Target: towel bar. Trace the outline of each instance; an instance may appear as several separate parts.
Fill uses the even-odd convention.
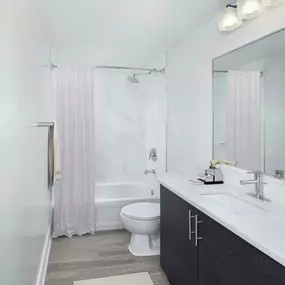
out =
[[[53,122],[40,122],[36,124],[38,125],[36,126],[41,127],[52,127],[56,124]]]

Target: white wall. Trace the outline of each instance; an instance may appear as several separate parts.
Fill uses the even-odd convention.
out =
[[[217,20],[215,19],[200,29],[194,34],[190,35],[169,52],[167,58],[167,74],[166,72],[168,101],[169,106],[168,111],[169,116],[168,123],[168,153],[167,151],[168,170],[188,175],[195,175],[207,166],[207,162],[212,158],[212,60],[217,57],[275,31],[285,27],[285,5],[277,8],[268,10],[261,16],[251,21],[245,22],[244,26],[234,32],[227,34],[220,33],[217,28]]]
[[[145,112],[146,120],[146,169],[156,169],[156,176],[150,175],[145,176],[145,183],[150,186],[154,189],[159,190],[159,186],[160,186],[155,178],[164,176],[166,172],[166,133],[167,111],[167,101],[165,89],[165,76],[159,74],[155,74],[150,77],[146,77],[141,79],[142,86],[146,102],[146,114]],[[149,153],[152,148],[156,148],[158,153],[158,158],[156,162],[149,160]]]
[[[284,133],[285,125],[285,114],[284,110],[285,106],[285,58],[284,54],[276,54],[265,59],[264,66],[264,97],[265,119],[265,169],[266,173],[274,174],[276,169],[284,170],[285,166],[285,137]]]
[[[94,83],[95,89],[96,119],[96,155],[94,159],[96,159],[96,179],[98,183],[107,182],[141,181],[144,177],[143,172],[145,164],[145,143],[146,139],[145,100],[140,84],[133,84],[128,81],[129,73],[123,71],[109,70],[101,70],[95,70]]]
[[[5,0],[1,2],[0,17],[0,33],[1,37],[0,54],[0,112],[1,116],[0,125],[0,224],[0,284],[18,285],[36,285],[45,240],[50,224],[50,202],[47,187],[46,151],[47,147],[47,130],[31,127],[32,123],[45,120],[44,103],[39,75],[39,64],[46,64],[46,55],[43,51],[38,18],[39,13],[37,0]]]
[[[92,44],[83,44],[79,43],[76,45],[53,45],[51,55],[53,64],[64,65],[64,64],[73,65],[82,65],[86,66],[95,65],[110,65],[129,66],[140,67],[153,68],[155,67],[159,69],[164,68],[165,62],[165,58],[162,53],[158,59],[156,55],[154,60],[148,53],[146,54],[135,48],[130,49],[130,45],[126,48],[124,52],[118,52],[116,48],[111,44],[109,44],[108,48],[99,49],[97,45]]]
[[[132,83],[127,79],[133,73],[124,71],[97,69],[94,73],[95,98],[96,110],[96,179],[98,183],[111,182],[123,182],[138,181],[142,182],[146,179],[144,171],[147,167],[147,155],[152,147],[156,147],[161,154],[158,161],[154,166],[160,170],[165,169],[165,139],[166,141],[165,128],[165,117],[166,109],[163,101],[165,97],[163,75],[157,75],[143,76],[139,78],[140,83]],[[157,165],[163,161],[164,165]]]

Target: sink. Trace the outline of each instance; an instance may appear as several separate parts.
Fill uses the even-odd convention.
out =
[[[212,194],[201,194],[201,196],[203,196],[208,199],[225,208],[229,209],[233,214],[237,215],[241,215],[257,213],[259,211],[265,212],[265,210],[259,207],[246,202],[241,200],[236,197],[226,193],[214,193]]]

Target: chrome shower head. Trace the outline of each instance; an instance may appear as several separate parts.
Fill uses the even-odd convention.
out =
[[[139,83],[139,81],[136,77],[136,75],[135,75],[128,77],[128,80],[132,83]]]

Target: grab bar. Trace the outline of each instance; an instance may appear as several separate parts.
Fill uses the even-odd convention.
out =
[[[53,122],[37,122],[39,123],[35,124],[35,126],[42,127],[54,127],[55,125],[55,123]]]

